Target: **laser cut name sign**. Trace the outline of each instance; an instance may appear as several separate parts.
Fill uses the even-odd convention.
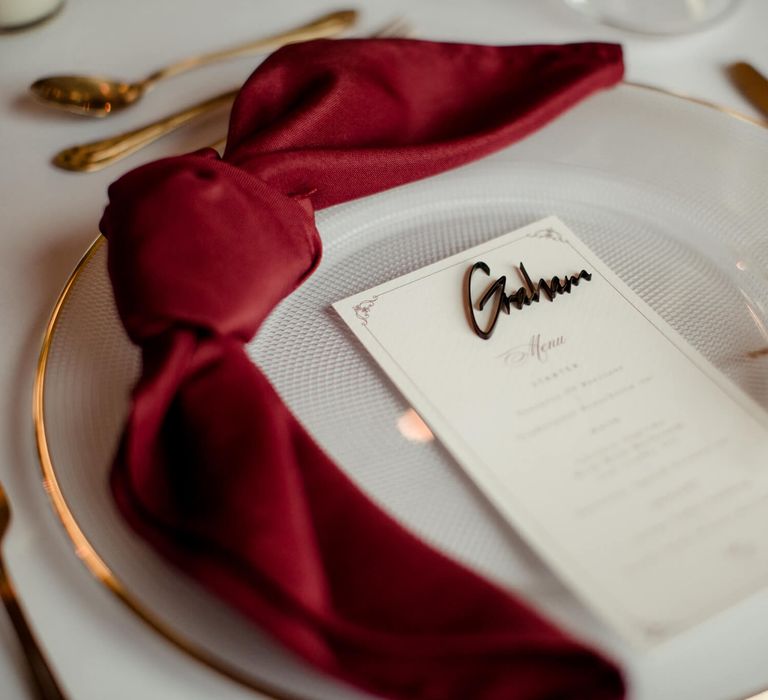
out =
[[[476,270],[481,269],[486,275],[490,276],[490,268],[485,262],[479,261],[472,266],[466,279],[466,298],[473,330],[480,337],[487,340],[491,337],[498,321],[499,315],[502,309],[509,315],[513,304],[520,310],[534,302],[539,302],[541,289],[545,292],[550,301],[554,301],[557,295],[570,294],[573,287],[578,286],[581,279],[591,280],[592,274],[583,269],[577,275],[565,276],[562,281],[558,276],[554,276],[548,284],[542,277],[535,286],[521,260],[519,267],[527,286],[521,286],[514,294],[510,295],[505,294],[506,282],[506,276],[499,277],[485,292],[476,306],[481,312],[487,303],[495,296],[497,297],[496,306],[486,330],[481,329],[477,321],[472,300],[471,285],[472,278]]]

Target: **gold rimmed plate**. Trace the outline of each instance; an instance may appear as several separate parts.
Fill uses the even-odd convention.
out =
[[[528,139],[489,158],[439,176],[320,212],[317,218],[326,252],[317,274],[277,308],[248,349],[294,412],[343,468],[384,507],[431,543],[509,588],[625,665],[636,698],[658,700],[695,696],[701,700],[740,697],[768,685],[768,639],[759,620],[768,620],[768,595],[757,596],[658,649],[642,653],[629,648],[590,615],[490,508],[440,445],[411,430],[409,408],[332,313],[330,303],[553,213],[558,215],[637,292],[698,349],[764,407],[768,407],[767,311],[768,307],[768,200],[764,195],[768,158],[768,131],[717,110],[640,86],[624,85],[591,98]],[[80,557],[93,574],[162,635],[213,668],[272,697],[357,698],[366,696],[322,677],[270,642],[261,632],[166,563],[127,528],[114,507],[107,486],[108,472],[140,361],[117,320],[105,267],[106,245],[98,240],[83,258],[54,309],[43,346],[35,390],[35,415],[39,450],[48,492]],[[707,295],[692,294],[706,280]]]

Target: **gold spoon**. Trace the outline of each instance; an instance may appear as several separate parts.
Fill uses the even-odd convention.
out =
[[[30,86],[31,93],[41,102],[73,113],[95,117],[105,117],[129,106],[137,101],[160,80],[182,73],[191,69],[218,61],[273,50],[285,44],[333,36],[352,26],[357,19],[358,13],[353,10],[344,10],[330,13],[297,28],[235,47],[188,58],[156,71],[140,81],[129,83],[104,77],[75,75],[46,77],[38,80]]]
[[[59,686],[27,622],[6,571],[4,560],[0,551],[0,595],[19,639],[35,684],[36,696],[42,700],[66,700],[65,696]],[[10,524],[11,516],[10,505],[2,485],[0,485],[0,542],[4,537]]]

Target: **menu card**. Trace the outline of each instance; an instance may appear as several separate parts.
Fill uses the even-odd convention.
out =
[[[655,644],[699,623],[768,585],[768,414],[705,359],[601,262],[558,218],[550,217],[334,304],[334,308],[435,434],[498,509],[574,592],[630,640],[644,646]]]

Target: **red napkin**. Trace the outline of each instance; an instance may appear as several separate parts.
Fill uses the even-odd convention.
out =
[[[620,46],[592,43],[557,46],[494,47],[401,40],[314,41],[282,48],[265,61],[246,83],[233,106],[227,150],[222,159],[211,149],[152,163],[127,174],[111,186],[101,229],[109,240],[109,268],[119,313],[132,340],[143,349],[143,368],[113,471],[112,485],[118,505],[133,527],[177,565],[318,668],[384,697],[429,700],[613,699],[623,697],[623,681],[615,667],[547,622],[515,598],[427,546],[374,505],[325,454],[291,414],[243,348],[275,305],[315,270],[322,246],[313,222],[313,210],[421,178],[469,162],[526,136],[590,93],[620,81],[623,70]]]

